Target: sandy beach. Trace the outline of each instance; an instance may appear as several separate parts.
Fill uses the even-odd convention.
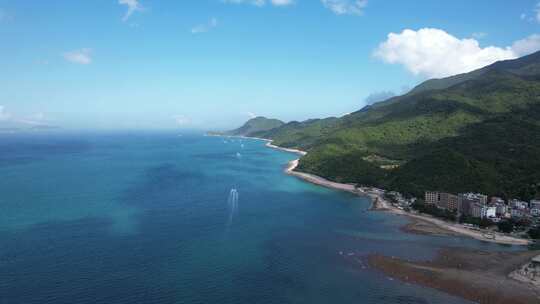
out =
[[[286,148],[280,147],[272,144],[270,140],[266,145],[267,147],[283,151],[288,152],[295,153],[300,155],[303,156],[307,155],[307,152],[300,150],[296,149]]]
[[[474,228],[468,227],[458,223],[452,223],[433,217],[429,215],[407,212],[394,206],[384,198],[381,192],[368,188],[358,188],[351,184],[345,184],[333,182],[319,176],[295,171],[300,159],[290,161],[285,171],[287,174],[295,176],[311,183],[333,189],[350,192],[357,195],[370,197],[373,202],[372,210],[389,212],[397,215],[406,216],[413,220],[423,222],[424,227],[434,226],[430,229],[423,229],[422,233],[429,233],[431,229],[433,234],[442,234],[442,231],[446,231],[446,234],[459,235],[470,237],[478,240],[502,244],[513,245],[528,245],[533,242],[530,240],[518,238],[495,232],[489,232]],[[409,232],[415,232],[420,230],[410,229]],[[281,151],[283,149],[278,147]]]
[[[439,251],[438,256],[432,261],[412,262],[375,254],[368,257],[368,264],[389,276],[407,283],[411,283],[433,288],[482,304],[494,304],[513,303],[517,304],[534,303],[540,303],[540,288],[534,284],[515,279],[516,269],[519,269],[540,253],[540,251],[506,252],[483,252],[459,248],[447,248]],[[401,229],[410,233],[449,236],[465,236],[484,241],[510,245],[529,245],[531,241],[492,232],[488,234],[484,231],[445,221],[430,216],[407,212],[394,206],[384,198],[382,190],[367,188],[358,188],[353,185],[333,182],[319,176],[295,171],[299,163],[299,158],[288,163],[285,172],[308,182],[328,188],[349,192],[357,195],[370,197],[373,203],[370,210],[375,211],[388,212],[400,216],[405,216],[412,221]],[[298,153],[298,151],[290,151],[276,147],[268,143],[267,146],[290,152]]]
[[[417,223],[416,225],[409,225],[404,227],[404,231],[413,233],[447,235],[458,235],[470,237],[482,241],[511,245],[528,245],[533,242],[530,240],[518,238],[495,232],[488,232],[458,224],[449,222],[427,215],[408,212],[395,207],[383,197],[383,192],[370,188],[358,188],[354,185],[334,182],[313,174],[306,173],[295,171],[299,164],[299,158],[289,162],[285,170],[287,174],[294,176],[311,183],[328,188],[348,192],[357,195],[371,197],[373,204],[370,210],[388,212],[396,215],[405,216]],[[273,149],[297,154],[304,157],[308,153],[302,150],[280,147],[272,144],[272,140],[262,138],[241,136],[225,136],[267,141],[266,146]],[[418,222],[422,223],[420,226]]]

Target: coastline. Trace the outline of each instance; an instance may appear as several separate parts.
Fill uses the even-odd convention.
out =
[[[470,237],[482,241],[508,245],[513,245],[526,246],[532,243],[531,240],[513,237],[496,232],[492,232],[482,231],[455,223],[447,222],[428,215],[411,213],[400,209],[394,206],[383,197],[383,192],[377,189],[362,187],[357,187],[352,184],[346,184],[334,182],[313,174],[306,173],[295,171],[299,164],[300,159],[296,159],[289,162],[284,172],[289,175],[294,176],[310,183],[331,189],[348,192],[360,196],[369,197],[372,201],[372,205],[369,211],[376,211],[387,212],[395,215],[404,216],[412,220],[411,224],[404,227],[404,230],[409,233],[447,235],[456,235]],[[272,144],[273,140],[255,137],[241,136],[212,135],[217,136],[233,137],[266,141],[266,147],[303,156],[307,155],[307,152],[298,149],[284,148]],[[422,229],[414,229],[414,222],[421,221],[424,226]]]
[[[461,248],[446,248],[441,250],[433,261],[413,262],[377,254],[367,256],[368,265],[389,276],[404,282],[432,288],[482,304],[496,304],[511,303],[522,304],[540,301],[540,283],[533,280],[523,275],[523,271],[535,256],[539,256],[540,251],[524,251],[518,254],[505,252],[482,252]],[[406,217],[412,221],[402,228],[403,232],[443,236],[466,236],[482,241],[508,245],[529,245],[532,241],[491,232],[489,235],[484,232],[472,229],[462,225],[448,222],[426,215],[415,214],[399,209],[383,198],[383,190],[367,188],[358,188],[353,185],[333,182],[319,176],[295,171],[299,163],[299,158],[289,162],[285,169],[285,173],[317,185],[354,194],[371,198],[372,202],[371,211],[388,212],[395,215]]]
[[[396,215],[405,216],[415,221],[420,221],[426,224],[430,224],[437,228],[431,230],[442,230],[448,232],[448,234],[466,236],[482,241],[491,242],[500,244],[525,246],[531,244],[532,240],[518,238],[506,235],[496,232],[489,232],[467,227],[460,224],[448,222],[436,218],[429,215],[422,215],[404,211],[395,207],[383,197],[382,192],[368,188],[358,188],[351,184],[344,184],[330,181],[322,177],[316,175],[295,171],[299,163],[299,158],[289,162],[285,170],[287,174],[294,176],[311,183],[321,186],[337,190],[344,191],[361,196],[366,196],[372,199],[372,206],[369,210],[388,212]],[[291,152],[290,149],[276,147],[281,150]],[[415,232],[414,228],[406,232]],[[427,234],[429,229],[422,231]],[[433,234],[441,234],[440,231]],[[299,152],[307,153],[303,151]]]
[[[371,254],[366,257],[368,265],[392,278],[408,283],[435,289],[482,304],[525,303],[534,303],[540,300],[540,284],[524,276],[523,271],[535,256],[539,256],[540,251],[502,252],[486,252],[464,248],[442,248],[438,253],[435,259],[428,261],[412,261],[400,259],[379,254]],[[317,175],[295,171],[299,164],[300,159],[294,159],[288,163],[283,172],[319,186],[351,193],[358,196],[369,197],[372,201],[371,211],[388,212],[395,215],[407,217],[411,223],[401,228],[404,232],[442,236],[462,236],[469,237],[482,241],[508,245],[515,245],[524,246],[530,244],[530,240],[518,238],[498,233],[488,232],[441,220],[428,215],[422,215],[404,211],[396,207],[384,198],[384,190],[373,188],[356,187],[356,185],[333,182]],[[307,152],[294,149],[283,148],[272,144],[271,140],[259,138],[252,138],[266,141],[266,147],[305,156]]]

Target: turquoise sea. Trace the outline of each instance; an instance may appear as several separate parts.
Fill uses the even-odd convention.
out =
[[[59,133],[0,134],[0,303],[246,303],[468,303],[462,300],[434,290],[401,283],[367,267],[363,261],[367,254],[378,253],[414,259],[430,258],[442,246],[466,246],[492,250],[517,250],[513,247],[490,244],[464,238],[434,237],[405,234],[399,230],[407,219],[368,210],[370,204],[367,199],[315,186],[284,174],[283,169],[296,155],[265,148],[263,141],[233,139],[167,132],[101,133]]]

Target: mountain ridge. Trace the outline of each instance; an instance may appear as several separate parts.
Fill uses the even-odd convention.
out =
[[[397,190],[408,195],[421,196],[424,190],[442,190],[454,192],[476,191],[506,197],[516,196],[525,199],[540,196],[540,164],[535,155],[540,155],[540,52],[520,58],[498,62],[481,69],[439,80],[427,80],[405,95],[394,97],[339,118],[330,118],[288,123],[268,130],[254,133],[259,137],[270,139],[279,146],[304,150],[309,152],[299,163],[298,170],[322,176],[333,181],[375,186]]]

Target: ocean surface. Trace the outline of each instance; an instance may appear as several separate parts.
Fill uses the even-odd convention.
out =
[[[0,304],[26,303],[247,303],[469,303],[463,300],[434,290],[401,283],[365,266],[366,254],[377,253],[414,259],[431,258],[441,246],[466,246],[492,250],[517,250],[513,247],[485,243],[464,238],[422,236],[403,233],[399,229],[408,220],[393,215],[367,211],[370,203],[367,199],[315,186],[284,174],[283,169],[296,155],[266,148],[263,141],[207,137],[196,134],[140,132],[136,133],[64,133],[1,134],[0,142]]]

